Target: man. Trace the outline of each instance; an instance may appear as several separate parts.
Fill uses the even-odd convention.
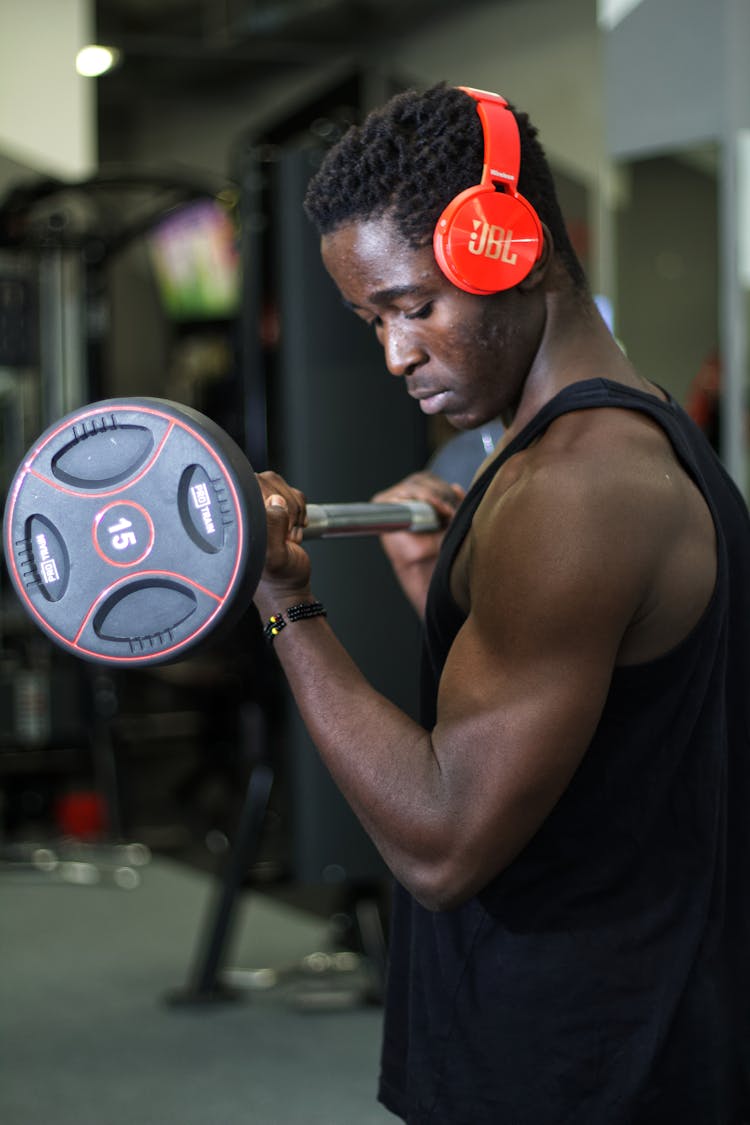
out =
[[[460,430],[501,418],[506,432],[465,495],[429,474],[419,474],[384,494],[429,499],[449,524],[444,534],[406,537],[419,545],[413,557],[392,551],[399,574],[425,616],[421,723],[416,723],[373,690],[340,645],[312,591],[309,559],[299,542],[305,512],[303,495],[274,474],[262,474],[269,534],[266,568],[255,598],[314,743],[396,877],[380,1098],[398,1117],[422,1125],[735,1125],[750,1120],[748,1089],[750,926],[748,704],[750,531],[746,507],[701,434],[669,396],[634,370],[596,309],[567,237],[543,151],[527,118],[493,95],[442,86],[398,96],[344,137],[312,179],[305,206],[321,233],[322,258],[348,306],[374,329],[389,369],[427,414],[441,412]],[[479,185],[483,190],[460,218],[462,194]]]

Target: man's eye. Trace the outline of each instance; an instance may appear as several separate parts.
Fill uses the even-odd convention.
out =
[[[432,302],[429,302],[412,313],[406,314],[406,319],[412,320],[415,319],[425,319],[430,316],[433,307]]]

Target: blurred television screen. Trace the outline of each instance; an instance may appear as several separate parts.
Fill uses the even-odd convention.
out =
[[[183,205],[158,222],[148,235],[148,247],[165,313],[171,318],[185,321],[230,318],[238,312],[240,288],[240,274],[236,232],[230,215],[219,202],[207,198]]]

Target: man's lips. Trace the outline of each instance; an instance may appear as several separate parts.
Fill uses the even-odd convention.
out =
[[[449,392],[445,390],[434,392],[417,391],[411,395],[418,401],[421,410],[426,414],[430,415],[438,413],[444,408],[449,396]]]

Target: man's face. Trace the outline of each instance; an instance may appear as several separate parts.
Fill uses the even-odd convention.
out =
[[[427,414],[443,413],[457,429],[471,429],[515,408],[538,341],[532,341],[528,326],[524,333],[522,299],[514,289],[491,297],[477,297],[458,289],[446,279],[435,262],[431,245],[415,250],[407,244],[388,217],[349,223],[322,238],[321,247],[323,262],[347,304],[366,323],[372,325],[384,350],[388,371],[404,378],[407,391]]]

